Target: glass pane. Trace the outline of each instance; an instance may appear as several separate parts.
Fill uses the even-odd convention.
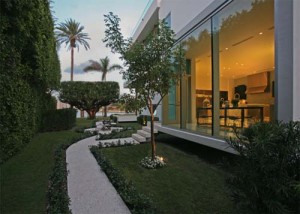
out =
[[[258,121],[269,121],[273,119],[274,99],[272,95],[272,84],[275,80],[274,69],[274,0],[237,0],[234,1],[213,17],[214,29],[217,29],[219,39],[218,46],[219,55],[220,89],[221,94],[220,99],[220,125],[221,127],[219,135],[224,136],[232,136],[232,126],[236,126],[240,128],[246,127]]]
[[[168,98],[169,102],[169,106],[168,117],[169,120],[175,120],[176,118],[176,86],[172,86],[169,90]]]
[[[182,92],[184,92],[187,99],[185,99],[185,103],[182,103],[184,111],[181,113],[186,115],[181,117],[186,119],[184,128],[196,132],[211,135],[212,131],[212,92],[211,47],[211,25],[209,20],[196,29],[181,42],[185,50],[186,64],[186,78],[183,79],[184,83],[182,86]]]

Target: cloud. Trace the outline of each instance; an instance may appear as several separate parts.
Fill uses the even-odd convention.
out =
[[[91,63],[87,62],[83,62],[85,63],[81,63],[80,65],[74,65],[73,75],[74,74],[85,74],[84,70],[83,69]],[[64,73],[66,73],[70,74],[71,70],[71,67],[70,66],[68,67],[64,70]]]

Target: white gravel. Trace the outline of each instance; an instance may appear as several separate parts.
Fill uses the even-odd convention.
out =
[[[66,154],[67,168],[69,172],[68,177],[68,194],[71,200],[70,208],[73,214],[130,214],[129,210],[108,179],[89,150],[89,145],[97,145],[99,141],[95,141],[95,136],[80,141],[72,145],[67,149]]]

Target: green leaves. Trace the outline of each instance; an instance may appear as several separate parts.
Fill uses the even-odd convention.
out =
[[[109,105],[111,103],[116,101],[119,97],[119,86],[117,82],[82,82],[76,81],[78,82],[62,82],[61,85],[60,96],[59,98],[62,102],[67,103],[78,108],[78,109],[87,111],[92,119],[98,111],[100,107]]]
[[[251,209],[258,213],[296,213],[299,208],[300,192],[297,188],[300,183],[300,122],[291,122],[287,123],[278,122],[274,123],[258,123],[246,129],[239,135],[237,139],[230,139],[229,144],[240,153],[241,156],[234,172],[234,176],[229,180],[229,184],[232,190],[237,205],[247,209]]]
[[[109,47],[113,53],[119,53],[122,55],[125,53],[126,49],[130,46],[130,42],[126,41],[123,36],[121,32],[120,25],[119,26],[120,18],[116,15],[114,15],[111,11],[108,15],[104,15],[104,20],[106,28],[105,33],[105,37],[103,40],[104,43],[106,43],[106,47]]]
[[[57,88],[60,82],[60,66],[55,46],[54,29],[54,25],[48,1],[34,0],[29,1],[11,0],[9,1],[1,1],[0,40],[0,62],[1,66],[0,85],[1,96],[0,115],[0,126],[1,158],[0,162],[7,159],[19,151],[25,144],[29,142],[34,133],[39,129],[42,112],[50,108],[56,108],[53,105],[53,100],[49,94],[50,90]]]
[[[173,48],[175,42],[174,33],[162,20],[158,24],[158,28],[152,31],[144,42],[135,41],[132,45],[131,39],[125,40],[120,30],[120,18],[112,13],[109,14],[104,16],[105,18],[106,29],[104,42],[106,43],[106,46],[111,48],[112,52],[120,54],[122,59],[124,59],[124,63],[127,70],[122,72],[124,78],[128,83],[129,88],[134,90],[146,101],[145,104],[147,104],[147,100],[153,99],[156,94],[158,94],[163,98],[168,92],[171,85],[176,84],[182,75],[184,63],[182,51],[180,46]]]
[[[86,72],[91,71],[95,71],[102,72],[102,81],[106,81],[106,76],[108,72],[115,70],[122,69],[122,66],[121,66],[117,64],[110,65],[110,61],[108,57],[106,56],[105,58],[101,58],[99,62],[92,60],[89,61],[91,64],[88,66],[84,68],[85,73]]]
[[[86,50],[90,48],[89,43],[85,40],[91,40],[88,36],[88,34],[83,32],[85,26],[81,26],[80,23],[72,19],[67,19],[64,23],[60,23],[56,28],[57,29],[56,34],[56,38],[59,44],[61,44],[65,43],[65,44],[68,48],[69,49],[78,47],[77,48],[79,51],[79,44],[84,46]]]

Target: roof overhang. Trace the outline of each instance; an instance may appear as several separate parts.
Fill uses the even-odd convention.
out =
[[[159,21],[159,15],[160,1],[158,0],[154,0],[149,7],[149,8],[145,14],[141,19],[133,35],[133,42],[137,42],[135,41],[141,42],[146,39],[146,38],[158,23]]]

